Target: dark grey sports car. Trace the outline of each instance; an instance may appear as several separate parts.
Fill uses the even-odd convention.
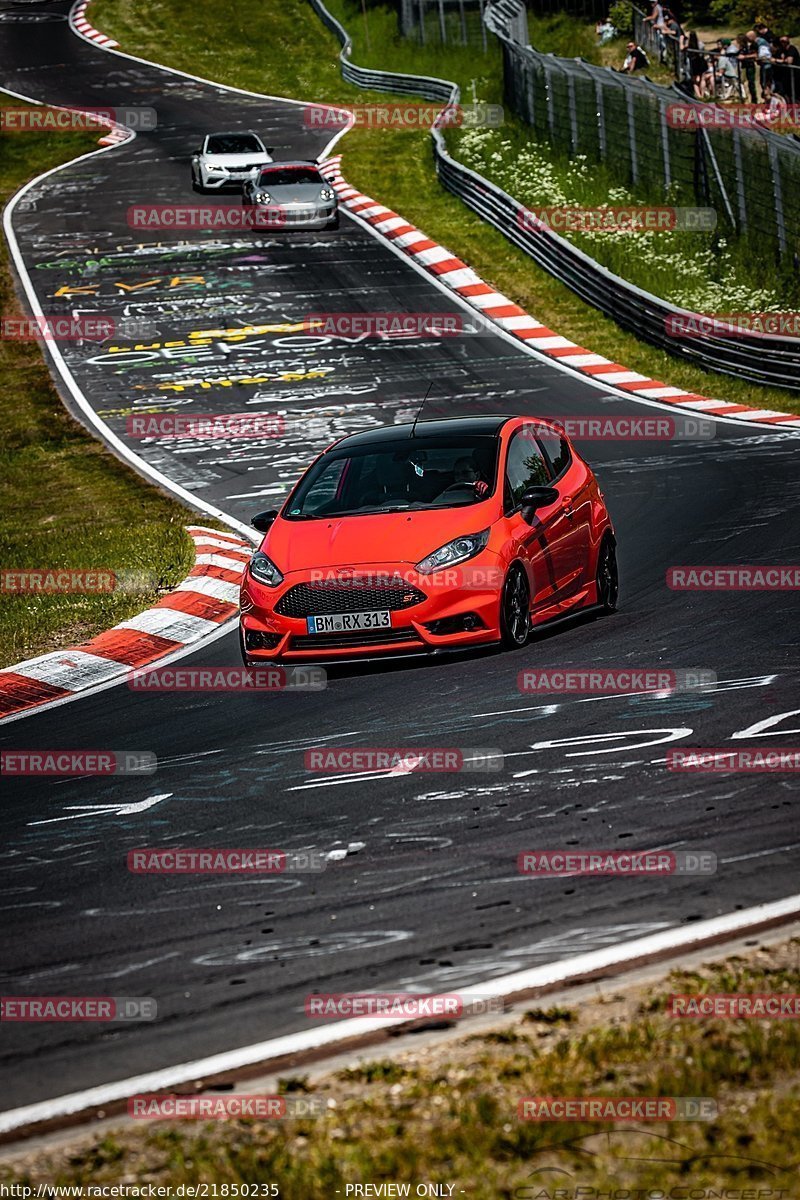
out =
[[[255,208],[254,227],[290,227],[337,228],[339,224],[338,203],[335,191],[327,180],[322,176],[316,163],[297,161],[269,164],[243,183],[243,204]]]

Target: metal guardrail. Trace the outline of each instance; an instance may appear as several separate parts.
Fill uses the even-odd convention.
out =
[[[434,127],[431,132],[436,170],[440,183],[550,274],[624,328],[665,351],[709,369],[760,383],[800,391],[800,339],[753,335],[738,339],[709,335],[679,338],[667,331],[671,326],[698,316],[695,312],[674,306],[616,276],[560,235],[547,228],[530,228],[525,206],[487,179],[450,156],[442,131]],[[310,0],[311,6],[342,44],[340,59],[343,78],[357,87],[408,94],[458,105],[460,94],[457,84],[442,79],[365,69],[351,62],[352,42],[344,27],[327,11],[322,0]],[[509,44],[508,12],[515,0],[488,5],[487,26],[500,40],[505,52]],[[526,48],[514,42],[515,52]]]
[[[487,0],[399,0],[398,27],[402,38],[415,40],[420,44],[480,45],[482,52],[486,52],[488,44],[486,27],[483,18]]]
[[[461,91],[455,83],[434,77],[394,73],[360,67],[350,61],[352,49],[352,40],[344,28],[326,8],[322,0],[310,0],[311,6],[328,29],[337,37],[342,47],[340,54],[341,73],[344,80],[362,89],[416,95],[428,100],[436,100],[458,104]]]

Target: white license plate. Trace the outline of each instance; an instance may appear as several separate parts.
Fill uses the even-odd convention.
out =
[[[362,612],[313,616],[307,617],[307,630],[309,634],[318,634],[342,632],[354,632],[387,628],[391,628],[391,612],[387,611]]]

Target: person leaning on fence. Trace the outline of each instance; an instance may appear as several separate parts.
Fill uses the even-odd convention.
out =
[[[638,70],[644,69],[649,66],[649,60],[644,50],[634,42],[627,42],[627,54],[621,69],[623,72],[632,73]]]
[[[662,30],[664,19],[664,11],[660,0],[652,0],[650,12],[644,19],[644,25],[651,25],[654,39],[658,50],[660,62],[664,63],[666,46]]]
[[[762,92],[766,86],[771,86],[772,80],[772,52],[770,42],[753,30],[749,30],[746,35],[747,40],[755,50],[756,60],[759,70],[759,81]]]
[[[719,81],[719,99],[725,101],[733,99],[742,100],[743,98],[737,61],[739,52],[738,46],[729,38],[720,38],[717,45],[716,69]]]
[[[687,47],[687,38],[685,33],[677,18],[669,9],[665,9],[662,29],[665,35],[670,37],[674,40],[679,51],[684,51]]]
[[[689,71],[693,86],[694,95],[698,99],[713,98],[714,78],[713,69],[707,57],[703,53],[696,34],[693,30],[689,35],[687,53],[689,61]]]
[[[789,35],[782,35],[773,47],[773,84],[774,90],[779,92],[792,104],[800,103],[800,50],[792,44]]]
[[[756,81],[756,67],[757,55],[755,43],[755,35],[751,42],[749,34],[737,36],[737,42],[739,49],[739,60],[744,72],[751,103],[755,104],[757,100]]]

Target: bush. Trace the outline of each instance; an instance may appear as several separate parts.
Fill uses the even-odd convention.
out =
[[[611,5],[609,11],[609,18],[611,22],[620,34],[631,34],[633,30],[632,5],[626,0],[619,0]]]
[[[800,34],[800,14],[795,0],[694,0],[684,10],[685,19],[689,24],[739,27],[743,32],[761,21],[767,24],[777,33]]]

